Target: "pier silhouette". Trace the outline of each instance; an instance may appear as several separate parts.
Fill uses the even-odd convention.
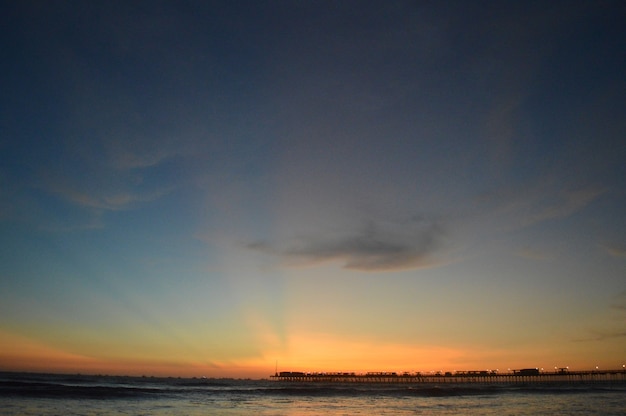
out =
[[[372,372],[364,373],[342,372],[330,372],[312,373],[292,371],[278,372],[270,377],[271,380],[282,382],[302,382],[351,383],[480,383],[486,384],[507,383],[593,383],[598,382],[607,383],[626,383],[626,370],[622,369],[616,370],[604,370],[572,371],[561,369],[554,371],[541,371],[537,369],[522,369],[504,372],[492,371],[458,371],[454,373],[449,372],[423,373]]]

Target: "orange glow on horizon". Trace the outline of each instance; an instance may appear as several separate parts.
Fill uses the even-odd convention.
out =
[[[448,348],[429,346],[405,345],[388,343],[378,344],[366,341],[347,340],[328,334],[314,334],[300,333],[290,335],[286,351],[275,354],[279,367],[285,370],[306,371],[353,371],[357,372],[372,371],[415,371],[419,369],[425,369],[451,366],[457,359],[463,355],[462,351]]]
[[[128,356],[104,357],[100,354],[85,355],[77,354],[49,346],[42,342],[22,336],[0,331],[0,371],[15,371],[150,376],[229,378],[266,378],[278,371],[329,372],[354,372],[359,373],[372,371],[417,372],[498,369],[512,368],[568,366],[572,369],[590,369],[593,365],[580,357],[588,357],[584,352],[553,354],[538,347],[534,350],[490,350],[467,347],[453,348],[435,346],[386,343],[377,343],[363,339],[346,339],[334,335],[321,333],[293,333],[288,337],[284,346],[267,350],[259,356],[229,360],[212,360],[186,356],[182,358],[174,356],[167,360],[151,357],[147,354],[142,358],[137,358],[137,351],[129,351]],[[592,364],[606,368],[621,367],[621,364],[599,360]]]

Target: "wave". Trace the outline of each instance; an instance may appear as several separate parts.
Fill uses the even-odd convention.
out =
[[[146,387],[112,386],[106,386],[98,385],[94,386],[84,385],[66,385],[54,383],[36,382],[0,381],[0,395],[5,396],[42,397],[52,398],[56,397],[71,398],[89,398],[93,399],[100,398],[104,399],[109,398],[137,397],[144,395],[152,395],[164,393],[161,389]]]

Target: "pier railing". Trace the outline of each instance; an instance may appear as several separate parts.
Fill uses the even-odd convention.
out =
[[[270,376],[273,381],[294,382],[357,383],[483,383],[487,384],[504,383],[557,383],[569,382],[574,383],[617,382],[621,383],[626,382],[626,370],[608,370],[596,371],[573,371],[539,372],[532,374],[527,374],[516,372],[497,373],[493,372],[466,372],[437,374],[419,373],[406,374],[386,373],[319,373],[283,372]]]

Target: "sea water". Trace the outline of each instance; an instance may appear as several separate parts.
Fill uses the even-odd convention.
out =
[[[259,380],[199,379],[0,373],[0,415],[90,415],[253,415],[257,416],[284,415],[304,416],[321,414],[329,416],[348,415],[626,415],[626,383],[554,384],[521,385],[517,384],[433,384],[308,383]]]

